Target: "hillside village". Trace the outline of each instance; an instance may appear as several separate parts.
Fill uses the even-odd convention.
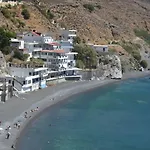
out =
[[[56,41],[48,34],[43,34],[38,32],[34,30],[29,32],[25,32],[22,34],[18,34],[16,38],[10,38],[10,46],[12,49],[15,48],[22,53],[27,56],[26,61],[7,61],[7,67],[5,63],[5,68],[9,68],[8,69],[8,73],[1,76],[1,79],[5,79],[5,82],[8,82],[8,84],[13,86],[13,90],[17,91],[18,93],[22,93],[36,90],[44,88],[51,85],[69,80],[79,80],[83,79],[82,77],[83,73],[81,68],[76,67],[76,62],[75,58],[77,58],[78,52],[74,52],[74,40],[79,38],[76,36],[77,30],[69,30],[61,29],[61,34],[59,37],[60,39]],[[108,45],[101,45],[87,44],[89,49],[96,53],[108,53]],[[112,68],[112,73],[108,72],[105,76],[109,76],[113,78],[122,78],[122,73],[120,60],[117,56],[113,58],[115,59],[119,62],[119,70],[114,71]],[[88,64],[87,69],[89,67],[92,69],[94,66],[89,65],[92,61],[90,57],[87,57],[85,63]],[[93,75],[89,75],[88,79],[92,79],[94,77],[94,73]],[[97,79],[103,75],[95,75]],[[32,60],[37,60],[42,63],[37,63]],[[104,70],[109,70],[108,68]],[[108,58],[111,60],[112,58]]]
[[[16,33],[8,27],[4,26],[1,29],[1,33],[7,34],[9,38],[6,37],[7,41],[6,44],[1,50],[3,54],[1,54],[0,81],[1,81],[0,88],[1,101],[5,101],[9,97],[13,95],[13,90],[16,95],[22,93],[29,92],[45,88],[52,85],[70,80],[99,80],[107,78],[117,79],[121,79],[123,73],[130,71],[142,71],[145,69],[150,67],[149,58],[150,54],[149,49],[149,33],[144,30],[135,30],[136,38],[134,41],[115,40],[111,40],[104,44],[100,44],[89,39],[85,38],[81,34],[77,29],[73,27],[69,29],[58,26],[57,29],[53,30],[55,28],[49,28],[49,30],[41,32],[35,29],[27,29],[25,24],[21,21],[15,17],[11,16],[14,12],[14,6],[21,7],[22,11],[26,9],[25,14],[21,13],[25,20],[28,25],[27,20],[30,20],[30,15],[27,10],[28,6],[24,6],[23,2],[9,1],[0,1],[2,8],[3,15],[5,16],[9,15],[8,19],[13,20],[17,20],[19,24],[19,28],[23,28],[25,29]],[[12,13],[7,13],[10,11]],[[48,23],[47,26],[50,27]]]

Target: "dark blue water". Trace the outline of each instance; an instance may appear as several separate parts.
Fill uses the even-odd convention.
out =
[[[150,78],[144,78],[142,79],[137,79],[125,81],[122,83],[116,84],[84,93],[77,96],[73,97],[66,101],[62,103],[56,105],[50,108],[47,112],[43,113],[40,117],[33,121],[32,123],[24,133],[22,137],[19,142],[19,150],[150,150]]]

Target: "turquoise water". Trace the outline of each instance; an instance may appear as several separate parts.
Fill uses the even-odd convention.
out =
[[[24,133],[19,142],[18,150],[150,150],[150,78],[144,78],[142,79],[138,79],[130,80],[119,83],[90,91],[71,98],[68,100],[58,104],[52,107],[38,118],[31,123]]]

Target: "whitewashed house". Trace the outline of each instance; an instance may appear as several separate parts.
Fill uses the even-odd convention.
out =
[[[27,42],[31,43],[38,42],[36,43],[41,43],[43,41],[42,34],[37,32],[34,30],[30,32],[23,33],[22,38],[27,44]]]
[[[44,34],[40,33],[35,30],[28,32],[22,34],[24,35],[21,35],[21,37],[27,44],[27,42],[32,43],[36,42],[37,43],[50,43],[54,41],[52,37],[49,35]]]
[[[74,36],[75,38],[77,35],[76,36],[77,30],[69,30],[61,29],[60,33],[61,35],[60,36],[60,40],[65,41],[70,41],[68,42],[73,43]]]
[[[72,30],[64,31],[63,34],[64,32],[63,40],[62,40],[58,42],[53,40],[53,39],[51,36],[42,34],[34,30],[35,31],[24,33],[22,39],[24,39],[25,43],[24,53],[28,53],[30,55],[29,59],[33,57],[34,58],[39,58],[43,60],[44,62],[44,63],[50,72],[48,73],[50,74],[48,78],[51,78],[51,74],[55,73],[55,76],[68,76],[68,77],[72,75],[73,76],[77,74],[78,73],[76,73],[79,69],[75,67],[76,64],[74,56],[78,54],[73,52],[72,51],[73,47],[72,42],[73,44],[73,39],[76,35],[76,30]],[[64,39],[67,39],[65,42]]]
[[[23,51],[25,47],[25,43],[24,40],[19,39],[11,38],[10,42],[10,46],[13,47],[17,48],[18,49]]]
[[[89,46],[94,50],[97,52],[102,53],[100,52],[104,53],[102,52],[108,52],[109,48],[108,49],[108,45],[96,45],[88,43],[88,47]]]
[[[21,66],[9,64],[9,68],[10,74],[13,78],[14,80],[14,89],[20,93],[23,93],[31,91],[37,90],[41,88],[45,88],[46,86],[46,79],[48,75],[48,68],[43,67],[39,68],[33,68],[26,65],[27,66],[23,65]]]

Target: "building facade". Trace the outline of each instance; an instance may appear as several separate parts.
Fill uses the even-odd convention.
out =
[[[30,92],[28,91],[33,91],[37,90],[41,88],[45,88],[46,86],[46,81],[48,74],[48,68],[43,67],[41,68],[33,68],[26,66],[22,66],[22,67],[20,66],[9,64],[9,69],[11,77],[12,76],[14,83],[14,87],[19,93]]]

